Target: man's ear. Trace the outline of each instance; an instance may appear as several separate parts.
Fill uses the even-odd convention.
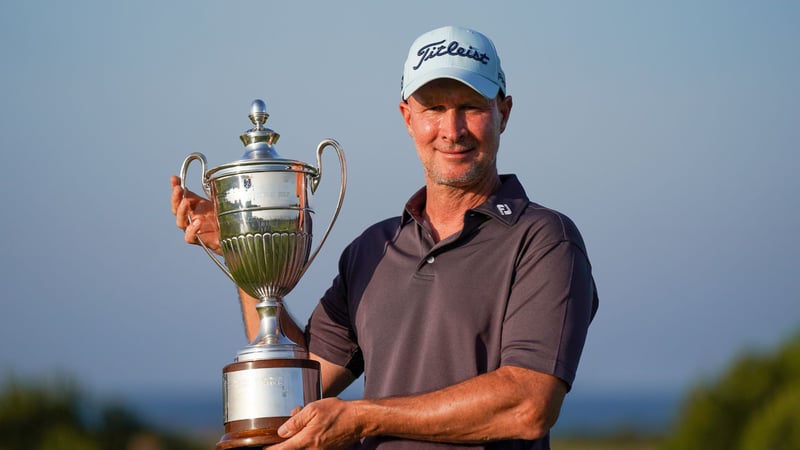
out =
[[[513,105],[513,101],[511,96],[507,96],[498,102],[498,106],[501,116],[500,132],[502,133],[505,129],[507,125],[510,115],[511,110]]]
[[[410,124],[411,116],[411,107],[407,101],[401,101],[399,104],[399,108],[404,120],[405,126],[406,124],[408,134],[413,137]]]

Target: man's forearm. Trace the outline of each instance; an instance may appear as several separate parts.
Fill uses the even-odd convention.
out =
[[[498,370],[438,391],[416,396],[357,401],[352,406],[360,410],[358,414],[366,421],[363,428],[364,435],[389,435],[409,439],[446,442],[474,443],[494,440],[517,439],[533,440],[543,437],[556,422],[567,386],[560,380],[552,376],[516,367],[504,367]]]

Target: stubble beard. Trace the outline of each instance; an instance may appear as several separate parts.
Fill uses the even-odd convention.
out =
[[[428,178],[435,184],[445,186],[456,188],[461,188],[476,185],[490,174],[490,168],[494,166],[497,157],[493,157],[490,161],[474,161],[463,174],[455,176],[448,176],[442,173],[435,167],[426,170]]]

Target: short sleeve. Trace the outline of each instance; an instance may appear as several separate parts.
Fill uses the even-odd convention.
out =
[[[501,364],[523,367],[557,376],[571,386],[574,380],[589,325],[597,308],[597,296],[589,262],[582,248],[573,241],[564,240],[532,250],[521,257],[511,291],[503,327],[502,340]]]
[[[348,306],[347,290],[341,272],[335,279],[311,315],[308,328],[309,344],[309,351],[333,363],[348,368],[357,378],[363,371],[363,359],[356,338]]]

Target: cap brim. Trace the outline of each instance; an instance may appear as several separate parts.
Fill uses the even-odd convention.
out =
[[[485,97],[491,99],[496,97],[501,88],[494,82],[472,71],[455,67],[445,67],[447,68],[433,69],[426,71],[425,76],[416,78],[410,83],[404,87],[402,94],[403,100],[407,100],[413,93],[424,85],[434,80],[445,78],[459,81],[465,84]]]

